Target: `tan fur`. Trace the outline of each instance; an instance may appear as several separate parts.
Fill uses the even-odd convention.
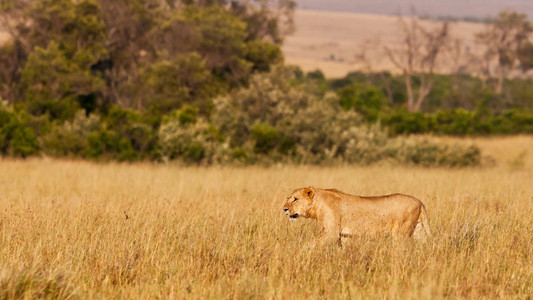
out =
[[[413,237],[418,239],[431,236],[431,232],[426,211],[422,202],[416,198],[408,195],[398,193],[389,195],[368,197],[347,194],[335,189],[324,189],[309,187],[294,190],[292,194],[288,197],[283,209],[290,219],[296,219],[300,217],[316,219],[323,228],[318,242],[323,243],[329,241],[340,240],[341,237],[345,237],[362,235],[391,234],[395,237]]]

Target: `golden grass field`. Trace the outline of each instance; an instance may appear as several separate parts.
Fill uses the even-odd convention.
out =
[[[472,140],[488,155],[494,156],[494,166],[460,169],[433,169],[401,166],[337,167],[293,166],[255,167],[183,167],[172,164],[126,164],[40,159],[18,160],[0,160],[0,299],[62,298],[77,299],[219,298],[230,299],[254,298],[283,299],[290,298],[369,299],[509,298],[528,299],[533,295],[533,163],[532,156],[533,137],[516,137]],[[288,222],[282,211],[285,198],[294,188],[309,185],[338,188],[350,193],[370,195],[400,192],[415,195],[426,204],[434,237],[425,243],[397,242],[386,237],[353,239],[341,247],[301,248],[315,239],[319,230],[313,221]]]
[[[362,70],[366,67],[355,59],[355,55],[360,52],[362,47],[367,47],[367,55],[373,65],[373,71],[385,70],[395,72],[400,72],[385,56],[383,47],[387,46],[396,49],[401,46],[400,42],[402,38],[397,16],[378,15],[359,13],[304,10],[300,9],[296,11],[294,16],[296,29],[295,33],[287,37],[282,49],[286,62],[300,67],[305,71],[313,71],[319,69],[328,77],[344,77],[349,71]],[[477,52],[481,51],[474,39],[474,33],[485,30],[485,25],[479,23],[453,22],[450,28],[452,36],[461,40],[463,44],[463,51]],[[451,56],[443,53],[436,71],[445,73],[449,71]],[[421,25],[427,28],[434,26],[439,23],[431,21],[421,21]],[[461,57],[461,61],[466,62],[468,57]]]

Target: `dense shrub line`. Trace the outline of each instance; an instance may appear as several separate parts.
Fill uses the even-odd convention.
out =
[[[381,122],[391,135],[408,134],[427,134],[463,136],[472,135],[477,136],[486,135],[533,134],[533,85],[530,79],[515,79],[506,81],[504,87],[504,93],[498,94],[488,89],[481,79],[466,75],[457,76],[445,75],[436,76],[433,90],[428,96],[421,112],[410,112],[405,108],[406,98],[401,76],[394,76],[386,73],[382,74],[372,74],[352,73],[341,79],[328,81],[321,79],[336,92],[344,109],[357,111],[367,123]]]
[[[4,103],[0,108],[0,118],[7,120],[0,129],[2,139],[1,154],[23,157],[32,155],[125,161],[146,160],[163,161],[178,160],[185,163],[206,164],[269,164],[279,162],[314,164],[371,164],[386,161],[404,164],[453,167],[479,165],[481,154],[476,147],[450,147],[438,145],[429,141],[412,137],[391,138],[379,124],[368,124],[356,111],[344,109],[335,93],[313,93],[313,83],[301,80],[301,74],[296,69],[279,66],[268,73],[259,73],[252,76],[249,85],[225,96],[216,97],[213,102],[213,113],[209,116],[202,115],[199,108],[186,105],[165,115],[154,121],[151,112],[145,112],[113,106],[103,113],[78,110],[72,119],[61,122],[51,122],[46,119],[29,115],[23,110],[16,110]]]
[[[382,118],[382,124],[388,128],[390,133],[394,135],[403,134],[413,134],[430,133],[442,135],[448,135],[461,136],[474,135],[478,136],[483,135],[533,134],[533,113],[518,109],[509,109],[499,113],[494,113],[481,109],[470,111],[460,108],[446,111],[442,110],[432,114],[414,113],[401,109],[396,110],[384,114]]]

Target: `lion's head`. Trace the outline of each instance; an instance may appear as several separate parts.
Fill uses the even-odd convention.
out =
[[[308,218],[309,214],[309,210],[311,209],[313,202],[313,198],[316,190],[312,187],[308,187],[295,190],[292,194],[288,197],[283,209],[286,215],[288,215],[290,220],[294,220],[300,217]]]

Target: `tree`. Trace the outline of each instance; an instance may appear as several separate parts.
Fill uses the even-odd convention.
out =
[[[269,71],[272,65],[282,61],[280,46],[284,33],[282,25],[292,20],[293,0],[267,0],[254,3],[247,1],[231,4],[224,0],[200,0],[196,1],[160,0],[1,0],[0,5],[0,25],[4,25],[12,35],[12,41],[0,46],[0,96],[12,102],[26,102],[21,105],[36,115],[48,115],[62,120],[73,116],[72,110],[81,107],[89,113],[97,107],[103,113],[113,104],[128,108],[164,113],[186,104],[196,106],[202,114],[209,114],[212,98],[233,88],[247,85],[251,73]]]
[[[97,93],[103,89],[103,83],[101,79],[92,75],[88,67],[84,68],[71,59],[68,59],[64,52],[56,42],[52,41],[46,48],[37,47],[29,56],[27,61],[21,71],[21,76],[20,85],[24,101],[24,105],[29,112],[35,115],[49,114],[54,119],[64,120],[73,117],[83,97],[95,93]]]
[[[398,49],[392,49],[386,45],[384,49],[387,56],[394,65],[402,71],[407,92],[407,107],[409,111],[420,111],[422,104],[427,96],[431,92],[433,85],[433,77],[438,57],[449,41],[449,23],[443,22],[438,28],[431,30],[422,27],[416,17],[411,17],[407,22],[403,17],[399,17],[399,21],[403,39],[401,45]],[[415,77],[419,79],[418,91],[415,92],[415,86],[413,81]]]
[[[233,12],[247,23],[247,40],[258,39],[265,40],[280,45],[287,35],[293,33],[295,29],[293,15],[296,5],[295,0],[257,0],[252,4],[248,1],[231,1],[231,7]]]
[[[485,46],[485,50],[482,56],[482,73],[486,75],[489,79],[496,77],[496,84],[494,88],[494,92],[501,93],[503,88],[503,83],[509,72],[514,69],[519,61],[520,52],[527,50],[528,41],[530,35],[533,30],[533,26],[529,21],[526,14],[508,10],[503,10],[498,16],[484,31],[476,34],[476,39],[479,44]],[[497,65],[493,69],[493,63]]]
[[[198,53],[190,53],[176,59],[168,61],[162,60],[154,63],[142,71],[140,75],[142,82],[141,89],[137,92],[139,96],[145,99],[147,105],[146,107],[158,115],[162,114],[166,114],[173,110],[179,109],[184,105],[191,105],[199,109],[201,113],[206,114],[211,110],[210,99],[220,93],[220,83],[213,78],[212,73],[208,71],[205,61]]]
[[[75,102],[90,98],[102,92],[104,87],[100,78],[91,72],[91,65],[106,56],[104,24],[100,16],[98,4],[95,0],[81,0],[76,2],[69,0],[40,0],[17,2],[3,11],[2,18],[10,24],[11,41],[0,48],[0,60],[6,59],[6,70],[0,73],[1,79],[6,79],[6,86],[0,86],[3,94],[8,96],[11,102],[24,102],[24,106],[31,112],[38,115],[48,113],[54,118],[64,119],[73,116],[72,110],[77,106]]]

